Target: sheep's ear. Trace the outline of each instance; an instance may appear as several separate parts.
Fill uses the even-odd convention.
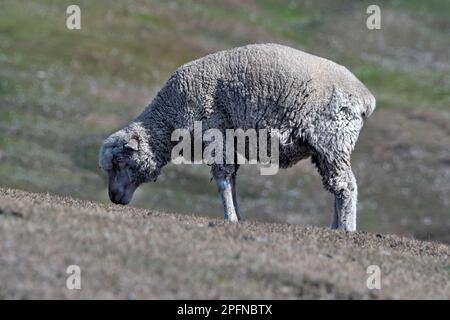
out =
[[[132,136],[129,141],[125,144],[125,148],[127,148],[135,151],[139,150],[139,140],[138,136]]]

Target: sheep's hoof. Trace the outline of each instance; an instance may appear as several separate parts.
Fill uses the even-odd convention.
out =
[[[224,219],[227,220],[228,222],[232,222],[235,223],[239,222],[239,220],[237,216],[228,216]]]

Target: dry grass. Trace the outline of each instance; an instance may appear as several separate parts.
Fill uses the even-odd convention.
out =
[[[129,207],[122,207],[10,189],[0,189],[0,298],[98,298],[102,299],[117,298],[294,298],[395,298],[450,298],[449,263],[450,248],[445,244],[423,242],[405,238],[364,233],[348,233],[298,225],[247,222],[237,225],[231,225],[220,220],[183,215],[161,213]],[[374,264],[379,265],[382,273],[382,289],[371,291],[366,288],[366,267]],[[82,290],[66,290],[66,267],[73,264],[81,266]]]

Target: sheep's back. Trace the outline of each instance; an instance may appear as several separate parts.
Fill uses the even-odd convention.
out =
[[[367,103],[374,107],[374,100],[368,89],[346,68],[331,61],[285,46],[273,44],[257,44],[214,53],[186,64],[179,68],[172,78],[178,88],[195,111],[193,113],[202,113],[207,116],[219,112],[226,115],[222,120],[230,122],[226,126],[244,128],[263,127],[287,128],[300,125],[308,117],[319,114],[329,108],[331,100],[336,91],[342,96],[350,96],[356,103],[355,108],[364,108],[358,104]]]

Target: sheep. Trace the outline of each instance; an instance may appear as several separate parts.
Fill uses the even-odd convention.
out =
[[[126,127],[108,137],[100,148],[99,159],[100,167],[109,174],[109,195],[112,202],[119,204],[128,204],[138,186],[143,183],[156,180],[161,170],[171,159],[171,151],[175,144],[170,135],[176,128],[186,128],[192,131],[194,121],[201,121],[204,130],[215,128],[221,130],[240,128],[246,130],[250,128],[278,130],[283,138],[279,144],[279,160],[281,168],[288,168],[302,159],[310,158],[320,173],[324,188],[333,194],[335,198],[331,228],[352,231],[356,230],[357,184],[351,168],[350,158],[365,119],[374,111],[376,102],[369,90],[346,68],[331,61],[286,46],[275,44],[255,44],[214,53],[183,65],[178,68],[144,111]],[[211,172],[216,182],[223,206],[225,219],[232,221],[241,220],[236,194],[236,174],[239,166],[235,164],[220,164],[212,163]]]

